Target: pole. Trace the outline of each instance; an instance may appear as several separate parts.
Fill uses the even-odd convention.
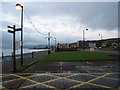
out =
[[[85,32],[83,29],[83,52],[84,50],[84,42],[85,34],[84,36]]]
[[[13,62],[13,72],[16,72],[16,62],[15,49],[15,33],[16,31],[20,31],[20,29],[16,29],[15,26],[14,24],[13,27],[9,26],[6,27],[13,29],[13,31],[9,30],[8,31],[8,32],[13,34],[13,50],[12,54]]]
[[[15,58],[16,60],[15,55],[15,25],[13,25],[14,32],[13,35],[13,72],[16,72],[16,63]]]
[[[50,31],[48,34],[48,46],[50,50]]]
[[[33,56],[34,52],[32,52],[32,59],[34,56],[34,54]]]
[[[102,34],[99,34],[99,35],[102,41]]]
[[[21,66],[23,66],[23,6],[21,9]]]
[[[48,32],[48,49],[49,47],[48,54],[52,53],[50,51],[50,32]]]
[[[50,36],[50,32],[48,32],[48,37],[45,37],[45,39],[48,38],[48,54],[50,54],[51,53],[50,48],[50,38],[53,38],[51,37]]]
[[[56,50],[56,38],[54,36],[55,42],[55,52]]]
[[[2,58],[4,58],[4,53],[2,51]]]
[[[102,33],[101,35],[101,41],[102,39]]]
[[[55,41],[54,45],[55,45],[54,47],[56,48],[56,39],[54,36],[54,41]]]
[[[88,31],[88,29],[84,29],[86,30],[83,30],[83,51],[85,51],[85,31]]]

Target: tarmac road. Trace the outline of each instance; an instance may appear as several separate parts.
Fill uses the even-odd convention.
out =
[[[47,89],[52,90],[81,90],[79,89],[89,90],[87,89],[95,90],[99,88],[99,90],[113,90],[118,89],[120,87],[119,82],[119,76],[118,61],[80,61],[78,62],[40,62],[33,65],[22,72],[21,73],[5,74],[1,75],[3,76],[2,78],[3,82],[2,84],[4,89],[7,89],[11,90],[15,89],[24,90],[43,90],[47,88]]]
[[[116,55],[120,55],[120,51],[112,51],[108,50],[110,51],[106,50],[95,49],[96,52],[109,53],[107,54]]]
[[[49,88],[49,90],[77,90],[75,89],[79,90],[79,88],[83,88],[87,90],[91,88],[96,90],[96,88],[101,88],[98,90],[109,90],[107,89],[112,90],[117,89],[120,87],[119,82],[119,71],[120,73],[119,64],[119,60],[109,60],[103,61],[105,60],[94,61],[90,60],[92,61],[83,61],[65,62],[61,62],[63,61],[57,62],[38,62],[25,69],[25,70],[20,73],[2,73],[4,74],[0,75],[0,79],[2,76],[2,83],[3,89],[14,90],[12,89],[27,90],[34,90],[44,90],[44,88]],[[44,55],[48,54],[45,51]],[[29,61],[29,58],[26,59]],[[5,71],[5,68],[4,69]]]
[[[86,72],[118,72],[119,68],[118,70],[118,65],[119,61],[117,60],[113,61],[107,60],[109,61],[104,61],[100,60],[98,61],[83,61],[67,62],[61,62],[63,61],[57,62],[38,62],[24,70],[23,72],[61,72],[65,71],[78,72],[83,72],[81,73]]]

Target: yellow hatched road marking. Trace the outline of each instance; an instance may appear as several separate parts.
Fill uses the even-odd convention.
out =
[[[18,80],[21,80],[23,78],[16,78],[18,79],[14,79],[2,82],[3,83],[7,83]]]
[[[2,82],[3,83],[13,82],[12,81],[23,79],[21,78],[17,78],[15,79],[14,79]],[[33,76],[27,76],[25,77],[30,78],[39,76],[43,76],[43,74],[39,75]],[[22,75],[26,74],[30,74],[28,73],[25,73]],[[9,76],[11,76],[10,74]],[[18,75],[19,75],[19,74],[18,73]]]
[[[80,84],[75,85],[69,88],[69,89],[73,88],[76,88],[82,85],[87,84],[91,82],[104,77],[110,74],[111,73],[107,73],[107,74],[100,76],[96,78],[90,80],[86,82],[83,82]]]
[[[56,77],[57,79],[52,79],[52,80],[49,80],[41,83],[48,83],[48,82],[56,81],[56,80],[65,79],[65,78],[68,79],[68,78],[66,78],[66,77],[68,77],[67,75],[66,77],[59,77],[59,76],[55,76],[51,74],[47,74],[48,76]],[[33,85],[28,85],[28,86],[25,86],[20,88],[27,88],[27,87],[35,86],[40,84],[33,84]],[[69,79],[69,80],[71,80],[71,81],[81,82],[76,80]],[[71,75],[71,76],[74,76],[77,75],[79,73]],[[70,77],[70,76],[69,77]]]
[[[40,85],[38,84],[31,84],[33,85],[23,86],[25,87],[21,87],[18,89],[29,88],[33,86]]]
[[[112,87],[109,87],[109,86],[99,85],[99,84],[93,84],[93,83],[89,83],[93,81],[102,78],[110,74],[112,74],[112,73],[107,73],[108,74],[102,75],[102,76],[99,76],[97,78],[92,79],[86,82],[78,81],[78,80],[69,79],[69,77],[71,77],[71,76],[79,75],[80,73],[76,73],[71,75],[65,76],[65,77],[56,76],[56,75],[54,75],[54,74],[50,73],[49,74],[44,74],[48,76],[56,77],[57,79],[52,79],[52,80],[49,80],[41,83],[41,82],[38,82],[30,79],[31,79],[27,78],[31,76],[27,76],[27,77],[20,76],[15,74],[9,74],[13,76],[20,77],[18,79],[13,79],[13,80],[6,81],[6,82],[10,82],[16,80],[24,79],[36,83],[36,84],[28,85],[28,86],[20,87],[21,90],[22,88],[27,88],[27,87],[36,86],[36,85],[42,84],[44,86],[48,87],[48,88],[53,88],[58,90],[59,89],[53,86],[50,86],[43,83],[51,82],[56,80],[59,80],[59,79],[65,79],[65,80],[67,79],[67,80],[74,81],[74,82],[82,82],[82,83],[73,86],[67,89],[64,90],[68,90],[72,88],[75,88],[84,85],[84,84],[89,84],[94,86],[103,87],[103,88],[110,88],[113,89]],[[89,74],[84,73],[85,75],[89,75]],[[92,75],[92,76],[95,76],[95,75]],[[61,90],[60,88],[59,90]],[[83,73],[82,73],[83,74]],[[37,75],[36,75],[37,76]],[[39,76],[39,75],[38,75]],[[41,76],[41,75],[40,75]],[[5,82],[4,82],[5,83]]]
[[[76,82],[80,82],[82,81],[74,80],[67,77],[69,77],[76,76],[74,75],[79,75],[81,73],[76,73],[78,74],[69,75],[71,76],[60,77],[55,75],[55,76],[51,74],[48,75],[54,77],[59,78],[55,80],[57,80],[63,79],[67,80],[65,79]],[[47,82],[56,81],[54,80],[50,80],[52,81],[48,80],[50,81],[45,81]]]
[[[77,73],[75,74],[63,77],[58,76],[50,74],[47,75],[50,76],[58,78],[63,78],[61,79],[70,77],[78,75],[81,73]]]
[[[9,74],[3,74],[2,78],[3,77],[7,77],[11,75]]]
[[[35,81],[27,78],[27,77],[20,76],[15,74],[10,74],[13,76],[15,76],[29,81],[33,82],[37,84],[40,84],[49,88],[51,88],[58,89],[55,87],[44,84],[40,82]]]
[[[46,83],[50,82],[61,79],[61,77],[59,77],[59,78],[46,81],[42,82],[43,84]],[[41,84],[40,82],[39,84],[35,84],[22,87],[20,88],[24,88],[34,86]]]
[[[50,82],[62,79],[61,77],[60,78],[49,80],[42,83],[46,83]]]
[[[112,87],[102,85],[90,83],[87,83],[94,86],[96,86],[104,88],[108,88],[113,89]]]
[[[104,77],[108,79],[118,80],[119,79],[108,77]],[[85,75],[93,76],[98,77],[95,75],[87,74],[87,72]],[[113,74],[112,72],[111,74]]]
[[[41,83],[46,83],[50,82],[61,79],[67,79],[68,80],[69,79],[71,81],[78,82],[82,82],[80,81],[67,78],[67,77],[71,77],[70,76],[62,77],[52,75],[48,75],[50,76],[57,77],[57,79],[49,80]],[[112,88],[107,86],[96,84],[89,83],[87,84],[92,84],[92,85],[101,87],[106,88]],[[29,85],[21,88],[25,88],[38,85],[40,84],[32,84],[34,85]],[[75,76],[76,74],[72,75],[71,76]]]

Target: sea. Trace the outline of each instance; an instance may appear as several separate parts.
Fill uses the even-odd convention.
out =
[[[13,51],[12,49],[8,49],[4,48],[5,49],[0,49],[0,57],[2,57],[2,52],[4,56],[11,56]],[[47,51],[49,49],[33,49],[23,48],[23,53],[28,53],[41,51]],[[17,49],[19,50],[16,50],[16,55],[20,54],[21,53],[21,49]]]

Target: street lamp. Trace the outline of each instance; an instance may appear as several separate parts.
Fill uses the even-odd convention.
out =
[[[50,38],[53,38],[50,36],[50,32],[48,32],[48,37],[45,37],[45,39],[48,38],[48,47],[49,51],[48,49],[48,54],[50,54],[51,53],[50,48]]]
[[[16,5],[16,9],[19,10],[23,8],[23,6],[21,4],[17,3]]]
[[[55,43],[55,51],[56,49],[56,37],[54,37]]]
[[[85,31],[88,31],[88,29],[84,29],[86,30],[83,30],[83,51],[85,51],[85,46],[84,48],[85,40]]]
[[[101,38],[102,41],[102,34],[99,34],[99,35]]]
[[[17,10],[21,10],[21,66],[23,66],[23,6],[22,5],[18,3],[17,5],[16,3],[16,8]]]

